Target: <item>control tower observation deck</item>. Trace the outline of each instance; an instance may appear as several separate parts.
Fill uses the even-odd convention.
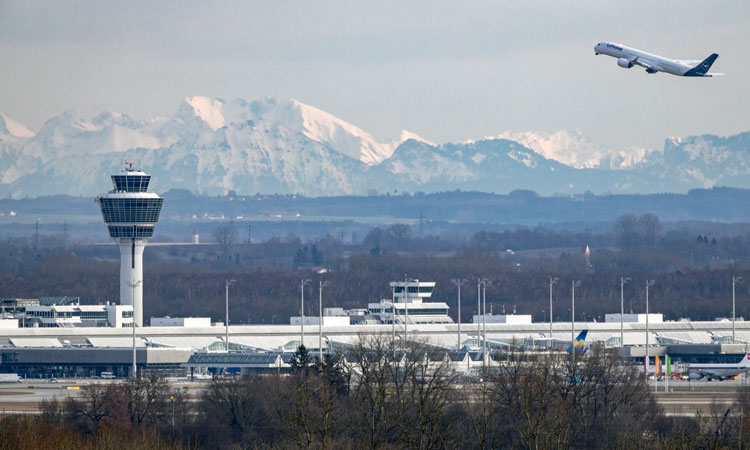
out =
[[[153,236],[154,227],[159,218],[163,200],[156,194],[148,191],[151,176],[133,168],[134,163],[126,163],[126,168],[121,172],[111,176],[114,187],[109,193],[100,195],[95,199],[100,206],[104,221],[107,225],[110,236],[118,242],[120,254],[120,304],[133,306],[134,321],[139,327],[143,327],[143,304],[142,300],[143,276],[142,257],[147,239]]]

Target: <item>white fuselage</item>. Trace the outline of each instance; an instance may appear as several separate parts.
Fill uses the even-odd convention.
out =
[[[683,76],[694,67],[687,64],[677,61],[612,42],[600,42],[594,48],[596,54],[602,54],[614,57],[619,59],[621,58],[633,62],[638,65],[642,65],[645,67],[649,67],[654,71],[666,72],[674,75]]]
[[[690,364],[688,370],[688,374],[694,373],[710,378],[724,378],[733,377],[745,372],[750,371],[750,366],[741,364]]]

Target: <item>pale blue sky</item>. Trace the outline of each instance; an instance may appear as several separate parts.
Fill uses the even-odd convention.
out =
[[[746,0],[578,1],[341,1],[143,2],[63,1],[45,2],[0,0],[0,111],[37,130],[47,118],[72,108],[87,110],[102,105],[142,118],[173,113],[185,96],[200,95],[252,99],[266,96],[291,97],[325,110],[363,128],[383,142],[397,137],[401,129],[407,129],[435,142],[456,141],[514,131],[580,130],[596,142],[612,147],[643,146],[661,148],[665,137],[707,133],[724,135],[750,130],[749,47],[750,2]],[[593,44],[607,39],[676,59],[701,59],[716,51],[721,55],[712,70],[729,73],[726,77],[709,79],[680,78],[664,74],[648,75],[641,69],[620,69],[613,58],[593,56]]]

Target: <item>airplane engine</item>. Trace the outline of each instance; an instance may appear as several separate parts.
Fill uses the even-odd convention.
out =
[[[617,61],[618,66],[619,66],[623,68],[631,68],[633,67],[633,63],[629,60],[625,58],[619,58]]]
[[[695,380],[700,379],[704,377],[704,375],[698,372],[689,372],[688,377],[690,378],[688,379]]]

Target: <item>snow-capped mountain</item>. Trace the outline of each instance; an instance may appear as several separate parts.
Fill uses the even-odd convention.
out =
[[[500,134],[497,138],[511,140],[531,149],[545,157],[576,168],[627,169],[645,161],[652,150],[632,147],[622,150],[608,149],[593,142],[581,132],[570,132],[563,130],[559,130],[553,133],[540,133],[531,131],[521,132],[507,132]]]
[[[294,100],[268,98],[252,101],[189,97],[170,116],[137,121],[126,115],[102,109],[89,113],[72,110],[48,120],[36,134],[10,117],[0,114],[0,195],[18,197],[56,194],[93,195],[110,189],[108,175],[120,170],[123,161],[133,161],[154,175],[153,188],[162,192],[174,187],[217,195],[232,190],[243,193],[297,193],[314,196],[401,191],[473,190],[503,192],[526,188],[544,194],[591,191],[621,193],[676,191],[719,185],[750,187],[750,132],[728,137],[704,136],[667,140],[663,150],[635,149],[609,150],[596,145],[580,133],[508,133],[474,142],[437,145],[406,131],[391,142],[378,142],[371,134],[326,112]]]
[[[26,126],[2,113],[0,113],[0,136],[11,137],[26,138],[33,137],[34,133],[27,128]]]

